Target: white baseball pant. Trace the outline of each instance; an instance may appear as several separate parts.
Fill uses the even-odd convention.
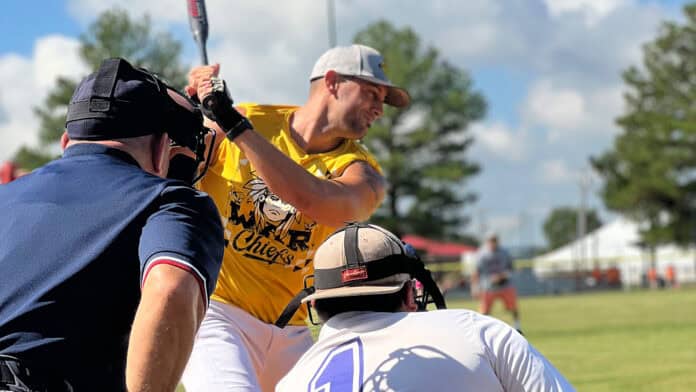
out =
[[[309,328],[302,326],[287,326],[282,329],[259,320],[237,307],[212,300],[195,340],[192,354],[183,375],[182,380],[187,392],[219,392],[232,391],[239,392],[274,391],[276,383],[288,372],[301,356],[313,343]]]

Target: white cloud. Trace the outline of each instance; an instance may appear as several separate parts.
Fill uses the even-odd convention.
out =
[[[569,168],[565,161],[555,159],[557,160],[550,160],[542,162],[539,167],[538,178],[542,183],[548,184],[571,183],[577,182],[578,176],[578,171]]]
[[[583,120],[585,113],[585,101],[582,95],[577,91],[567,88],[556,88],[551,81],[543,79],[533,84],[524,105],[523,112],[527,122],[531,125],[540,125],[548,128],[561,130],[574,129],[583,125]]]
[[[248,101],[272,103],[301,104],[309,89],[309,71],[302,73],[298,72],[303,69],[309,70],[312,64],[305,60],[311,57],[300,58],[285,42],[269,43],[266,48],[266,52],[252,52],[234,42],[226,42],[211,49],[209,53],[210,58],[221,64],[221,76],[226,80],[236,102]],[[289,73],[296,77],[288,77]]]
[[[79,43],[76,39],[57,35],[42,37],[36,41],[33,56],[33,60],[34,80],[37,86],[42,92],[50,89],[54,86],[56,79],[60,76],[76,79],[84,75],[89,72],[86,66],[77,54],[79,50]]]
[[[503,237],[503,242],[512,243],[515,233],[519,230],[521,222],[521,217],[518,213],[514,215],[499,215],[491,216],[487,223],[488,227],[488,231],[492,231],[497,233]]]
[[[58,76],[74,77],[83,74],[85,70],[78,57],[76,40],[68,37],[53,35],[39,38],[36,42],[31,59],[14,54],[8,54],[0,57],[0,85],[5,86],[0,91],[0,133],[4,141],[0,144],[0,161],[10,159],[13,153],[22,145],[36,145],[37,139],[38,120],[33,112],[33,107],[41,105],[47,94]]]
[[[614,122],[615,118],[624,112],[625,108],[625,103],[623,99],[623,95],[624,87],[618,84],[593,90],[589,95],[587,109],[589,121],[597,120],[594,126],[589,127],[592,130],[604,133],[608,131],[613,134],[619,129]]]
[[[0,85],[4,86],[0,91],[0,107],[3,113],[3,120],[0,124],[0,134],[4,140],[0,144],[0,162],[9,159],[14,152],[20,145],[34,142],[36,138],[35,131],[37,123],[31,111],[31,102],[35,101],[34,92],[35,84],[31,76],[32,63],[27,59],[17,55],[11,54],[0,57]]]
[[[338,44],[350,43],[354,33],[378,19],[388,19],[398,28],[411,27],[425,45],[435,45],[446,60],[466,68],[491,65],[530,73],[540,73],[560,81],[572,79],[578,85],[604,86],[607,80],[615,81],[619,71],[640,55],[639,44],[652,36],[656,25],[663,15],[659,8],[623,0],[466,0],[438,0],[430,2],[405,2],[397,0],[339,0],[335,2]],[[296,103],[306,92],[306,83],[299,82],[311,68],[313,62],[327,46],[326,2],[314,0],[234,2],[223,0],[207,0],[207,7],[210,24],[209,52],[211,61],[222,62],[229,78],[243,89],[233,93],[252,100],[259,100],[254,93],[262,94],[262,98],[287,97]],[[68,0],[71,13],[87,22],[100,12],[118,5],[134,15],[151,14],[153,23],[188,30],[186,3],[180,0]],[[578,13],[602,17],[591,27],[578,19]],[[252,86],[252,80],[268,86]],[[242,73],[250,69],[254,78]]]
[[[519,72],[530,73],[590,86],[602,86],[608,81],[614,82],[622,69],[640,60],[640,45],[653,38],[661,21],[668,17],[666,9],[651,3],[645,4],[634,1],[600,0],[565,1],[543,0],[510,0],[504,1],[470,0],[465,2],[435,2],[431,10],[420,2],[418,11],[406,5],[400,5],[400,23],[413,26],[415,31],[425,35],[424,43],[434,43],[449,60],[466,67],[499,67]]]
[[[593,25],[619,7],[628,3],[628,0],[544,0],[545,3],[549,10],[550,14],[554,17],[559,17],[565,14],[581,14],[588,25]]]
[[[585,86],[567,87],[557,87],[550,79],[542,79],[533,83],[522,107],[522,116],[525,126],[532,127],[540,127],[547,130],[547,140],[552,143],[577,142],[577,136],[588,136],[593,135],[601,137],[603,141],[616,133],[618,129],[615,123],[615,118],[621,114],[623,110],[622,86],[618,82],[614,85],[598,88]]]
[[[460,23],[438,23],[437,28],[433,33],[435,38],[433,43],[438,47],[444,47],[449,56],[455,53],[466,58],[474,58],[489,55],[504,43],[504,47],[511,48],[515,38],[505,35],[505,27],[494,22],[504,11],[504,5],[489,1],[461,1],[456,8],[442,6],[442,4],[436,5],[434,12],[437,21],[443,21],[451,20],[460,17],[465,20]]]
[[[207,0],[206,7],[209,25],[209,37],[211,41],[233,41],[243,46],[254,47],[256,51],[264,51],[271,42],[290,41],[299,39],[303,42],[312,42],[316,37],[315,30],[321,28],[326,16],[325,3],[312,0],[295,0],[287,2],[280,2],[272,0],[242,1],[232,2],[228,0]],[[71,14],[85,22],[92,22],[95,16],[104,11],[118,7],[137,17],[146,14],[150,15],[152,22],[156,24],[184,24],[188,26],[187,2],[180,0],[68,0],[68,8]]]
[[[324,2],[319,3],[313,0],[296,0],[289,2],[262,0],[251,2],[232,2],[225,0],[208,0],[206,4],[209,26],[209,36],[207,44],[209,62],[221,64],[221,76],[226,79],[236,102],[250,101],[268,103],[301,104],[309,91],[308,76],[314,61],[326,47],[323,40],[326,35],[326,11]],[[138,17],[146,13],[150,15],[158,30],[170,30],[177,28],[189,29],[186,2],[179,0],[156,0],[144,2],[137,0],[70,0],[70,8],[74,15],[82,18],[91,17],[115,6],[125,9],[133,16]],[[184,44],[193,47],[193,39],[185,36]],[[198,53],[190,60],[190,64],[199,64]],[[322,39],[321,44],[317,44],[318,38]]]
[[[501,123],[485,124],[479,123],[472,125],[471,129],[476,141],[474,145],[474,149],[482,148],[499,158],[512,161],[519,161],[525,158],[527,149],[526,132],[522,131],[514,131],[510,129],[506,125]]]
[[[150,0],[146,1],[134,0],[68,0],[67,4],[68,12],[84,23],[92,22],[97,14],[116,7],[126,10],[133,15],[141,15],[146,13],[150,15],[155,23],[178,21],[186,20],[187,16],[186,4],[189,3],[179,0]]]

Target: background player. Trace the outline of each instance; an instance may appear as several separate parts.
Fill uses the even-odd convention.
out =
[[[512,259],[507,251],[499,246],[498,237],[497,233],[487,233],[485,244],[480,248],[476,256],[476,266],[471,278],[472,296],[479,296],[480,304],[480,312],[484,314],[488,315],[496,298],[502,299],[507,310],[510,311],[513,317],[515,329],[521,332],[516,290],[511,279],[513,270]]]
[[[319,316],[324,322],[317,341],[277,386],[277,392],[334,390],[359,391],[572,391],[573,387],[546,359],[519,334],[501,321],[464,309],[417,312],[411,271],[423,266],[392,233],[373,225],[350,225],[326,239],[316,252],[314,284],[316,292],[303,301],[311,301]]]

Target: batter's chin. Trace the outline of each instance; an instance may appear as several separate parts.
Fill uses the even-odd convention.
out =
[[[354,139],[360,139],[364,137],[368,132],[370,126],[366,126],[358,129],[355,128],[350,131],[352,131],[350,136],[349,137],[349,138]]]

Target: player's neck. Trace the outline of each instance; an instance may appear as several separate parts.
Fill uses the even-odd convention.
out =
[[[297,145],[309,154],[323,153],[337,148],[344,140],[344,138],[335,136],[335,132],[329,128],[326,112],[310,107],[304,106],[297,110],[291,117],[289,123],[290,133]]]

